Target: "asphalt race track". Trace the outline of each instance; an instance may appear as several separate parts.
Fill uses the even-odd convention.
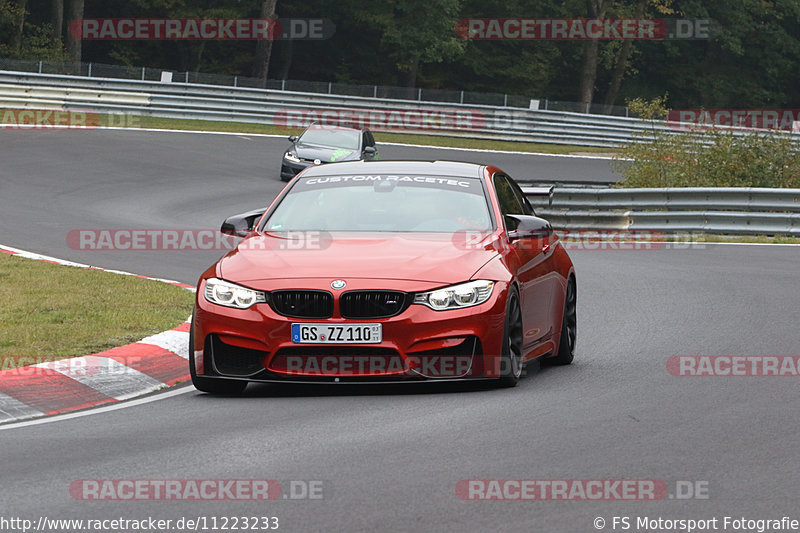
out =
[[[799,246],[703,246],[644,250],[572,250],[578,277],[578,350],[573,366],[532,370],[516,389],[500,390],[471,385],[324,387],[250,386],[244,398],[219,398],[189,391],[140,405],[49,423],[0,430],[2,516],[89,519],[278,516],[281,531],[523,531],[575,533],[597,531],[595,518],[605,519],[605,530],[613,530],[613,516],[637,519],[725,518],[796,518],[800,395],[797,377],[674,377],[665,366],[672,355],[798,355],[800,347],[797,319]],[[217,251],[146,252],[74,250],[66,244],[66,234],[73,229],[137,228],[217,228],[223,217],[266,204],[283,186],[275,177],[285,141],[267,138],[135,132],[0,131],[0,243],[76,261],[192,283],[222,253]],[[250,502],[79,501],[70,496],[70,483],[83,479],[221,479],[322,480],[323,498]],[[659,501],[461,501],[456,495],[456,483],[470,479],[584,480],[621,478],[664,480],[672,496]],[[496,163],[520,180],[527,171],[532,179],[611,177],[608,161],[383,146],[382,158],[475,159]],[[699,488],[704,498],[680,499],[679,481]]]

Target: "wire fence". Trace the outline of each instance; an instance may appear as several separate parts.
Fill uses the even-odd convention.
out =
[[[267,89],[273,90],[418,101],[507,107],[551,111],[559,111],[628,117],[633,116],[626,107],[531,98],[526,96],[506,94],[377,85],[363,85],[301,80],[266,80],[250,77],[231,75],[169,70],[147,67],[124,66],[90,62],[71,63],[0,58],[0,70],[106,78],[149,81],[163,81],[165,72],[170,81],[180,83]]]

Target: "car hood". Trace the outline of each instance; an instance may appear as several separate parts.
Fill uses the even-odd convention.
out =
[[[327,234],[310,239],[305,247],[296,238],[286,239],[286,234],[268,233],[251,235],[219,262],[219,276],[233,282],[244,282],[261,280],[323,277],[344,278],[411,280],[445,284],[469,280],[482,266],[497,255],[491,234],[478,245],[464,246],[464,240],[450,234],[413,233],[353,235]]]
[[[294,144],[294,150],[299,158],[313,160],[318,159],[322,162],[344,161],[359,160],[359,155],[358,150],[353,150],[341,148],[326,147],[318,145],[308,144],[299,142]]]

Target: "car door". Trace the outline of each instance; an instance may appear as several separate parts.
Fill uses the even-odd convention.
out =
[[[549,236],[516,240],[510,244],[516,259],[516,274],[519,285],[523,322],[524,346],[528,347],[552,334],[553,326],[550,308],[552,304],[552,267],[550,259],[552,254],[549,248],[552,243]],[[506,215],[534,215],[533,210],[516,184],[505,174],[497,173],[493,176],[493,182],[503,216],[506,232],[514,229]]]

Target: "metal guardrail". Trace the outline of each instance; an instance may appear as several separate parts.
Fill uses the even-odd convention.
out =
[[[612,189],[555,187],[550,198],[543,197],[531,188],[522,187],[538,215],[548,219],[557,229],[624,230],[656,231],[666,233],[690,232],[720,234],[761,235],[800,235],[800,189],[742,188],[672,188]]]
[[[176,82],[221,86],[244,87],[296,92],[321,93],[340,95],[464,104],[497,106],[604,115],[630,116],[628,107],[602,104],[592,104],[544,99],[534,99],[529,96],[495,93],[388,86],[300,80],[266,80],[244,76],[168,70],[146,67],[114,65],[92,62],[62,62],[0,58],[0,70],[46,74],[57,74],[119,79],[160,81],[165,74]]]
[[[375,131],[399,131],[425,135],[442,135],[471,138],[563,144],[598,147],[616,147],[633,142],[647,142],[640,134],[647,132],[676,133],[682,131],[673,124],[646,122],[637,118],[567,112],[534,110],[507,106],[467,105],[449,103],[250,88],[180,83],[6,71],[0,71],[0,107],[76,110],[115,114],[128,114],[171,118],[245,122],[283,126],[295,130],[319,119],[336,122],[362,123]],[[733,134],[744,134],[751,130],[732,128]],[[800,142],[800,133],[792,137]]]
[[[581,145],[597,147],[614,147],[637,140],[635,134],[653,128],[639,119],[577,113],[534,110],[519,108],[375,98],[177,83],[0,71],[0,107],[19,107],[93,111],[100,113],[126,113],[149,116],[275,124],[297,115],[299,127],[311,122],[309,110],[343,116],[357,117],[376,131],[412,131],[418,134],[459,136],[473,138]],[[407,122],[415,111],[419,116],[431,118],[423,127]]]
[[[374,119],[380,113],[383,127],[372,127],[377,131],[409,130],[409,125],[403,121],[403,113],[429,114],[433,121],[426,129],[414,133],[600,146],[613,146],[634,140],[637,132],[652,128],[669,131],[666,125],[656,125],[629,118],[484,106],[460,106],[448,103],[410,101],[187,84],[0,71],[0,107],[73,110],[215,120],[223,120],[275,124],[276,118],[298,110],[309,110]],[[531,197],[539,213],[550,220],[556,228],[573,229],[649,230],[653,231],[800,235],[800,189],[725,188],[618,189],[555,187],[549,203],[543,203],[540,194]],[[301,118],[295,128],[304,125]]]

